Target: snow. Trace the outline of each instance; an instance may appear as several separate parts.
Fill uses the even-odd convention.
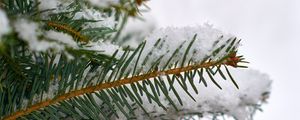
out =
[[[30,50],[31,49],[37,51],[42,51],[46,49],[43,49],[49,47],[43,42],[38,41],[38,37],[37,36],[39,35],[38,30],[38,24],[29,21],[25,19],[20,19],[16,21],[14,25],[15,29],[18,34],[18,37],[24,40],[29,43]]]
[[[108,7],[112,5],[120,3],[119,2],[119,0],[89,0],[87,1],[91,3],[89,4],[91,4],[98,7],[105,7],[103,8]]]
[[[54,79],[56,80],[52,80],[51,83],[50,81],[51,87],[49,87],[48,92],[43,94],[43,96],[44,100],[51,99],[52,99],[56,96],[54,95],[57,95],[59,88],[59,80],[58,79]]]
[[[185,67],[189,61],[189,60],[193,60],[194,63],[200,63],[203,59],[209,55],[211,55],[212,51],[224,44],[228,39],[234,38],[234,36],[230,35],[212,27],[213,25],[205,24],[201,26],[189,27],[178,28],[174,27],[163,28],[154,30],[152,33],[148,34],[145,38],[146,43],[144,48],[138,61],[148,61],[144,63],[146,64],[138,63],[136,69],[145,72],[149,71],[155,62],[161,57],[162,58],[158,66],[159,69],[163,69],[176,50],[182,45],[181,49],[175,54],[169,64],[170,66],[176,62],[182,62],[185,53],[188,46],[192,41],[194,36],[197,35],[194,42],[186,56],[186,60],[184,63]],[[124,52],[119,46],[109,43],[104,43],[100,41],[98,42],[93,42],[89,43],[85,49],[99,51],[104,51],[104,54],[111,55],[117,50],[120,50],[116,57],[120,56]],[[129,66],[126,70],[126,73],[134,69],[137,60],[138,60],[137,56],[131,61]],[[218,57],[223,56],[229,54],[226,51],[220,52]],[[155,43],[161,38],[161,42],[155,47]],[[213,44],[219,40],[219,43],[214,46]],[[237,43],[236,47],[239,45]],[[129,53],[133,54],[134,52]]]
[[[56,51],[62,51],[67,47],[77,48],[77,44],[70,35],[63,33],[52,31],[45,31],[44,35],[45,39],[39,39],[39,36],[42,36],[43,33],[39,27],[38,23],[33,22],[25,19],[19,19],[14,23],[14,27],[17,33],[18,33],[18,37],[27,42],[29,47],[32,51],[42,52],[52,49]]]
[[[201,26],[190,27],[186,27],[180,28],[172,27],[157,29],[144,38],[146,43],[144,48],[139,59],[137,57],[138,55],[134,56],[136,57],[130,61],[130,64],[126,70],[125,73],[132,71],[134,68],[137,60],[141,61],[136,66],[137,71],[146,72],[150,70],[150,69],[157,60],[161,58],[161,60],[158,66],[159,71],[160,70],[166,67],[167,62],[169,67],[177,62],[181,63],[181,62],[185,63],[182,65],[186,66],[191,59],[195,64],[202,62],[204,58],[212,54],[212,51],[218,48],[222,45],[229,39],[234,38],[234,36],[223,32],[217,29],[213,28],[213,25],[205,24]],[[102,51],[104,54],[111,55],[117,50],[119,51],[116,57],[119,58],[124,51],[119,46],[109,43],[104,43],[100,41],[98,42],[90,42],[84,49],[99,51]],[[189,52],[185,56],[186,49],[193,39],[194,35],[197,35],[193,44]],[[227,55],[228,53],[222,50],[217,57],[221,57]],[[180,48],[178,52],[173,57],[172,56],[177,48]],[[155,46],[155,43],[160,39],[161,39],[160,43]],[[219,43],[214,46],[214,43],[219,40]],[[184,55],[187,59],[183,62]],[[173,59],[168,63],[168,62],[171,57]],[[145,64],[141,63],[146,60]],[[237,46],[240,44],[236,44],[236,48]],[[215,56],[213,59],[217,59]],[[129,53],[133,54],[134,52]]]
[[[53,9],[57,8],[60,3],[60,1],[58,0],[39,0],[40,3],[38,7],[40,8],[38,9],[42,11],[45,10]]]
[[[84,18],[90,20],[94,20],[99,22],[91,22],[89,23],[85,26],[86,28],[103,27],[115,28],[116,23],[115,16],[114,12],[109,15],[104,12],[100,12],[100,11],[95,9],[92,7],[86,5],[82,5],[83,8],[77,12],[76,13],[73,19],[76,20]],[[39,0],[40,4],[39,5],[39,10],[46,10],[55,9],[53,10],[48,12],[42,13],[42,17],[45,19],[48,19],[49,17],[49,13],[58,13],[71,11],[73,10],[67,9],[70,4],[75,1],[69,0]],[[89,1],[96,5],[109,4],[118,3],[118,1],[110,0],[87,0]]]
[[[189,27],[181,27],[183,28],[170,27],[158,29],[155,30],[145,38],[146,44],[143,52],[140,59],[143,61],[146,59],[152,60],[151,61],[142,66],[138,66],[138,68],[142,68],[144,71],[148,71],[156,60],[163,56],[160,63],[158,67],[163,68],[176,50],[182,45],[181,49],[175,55],[170,63],[172,64],[178,61],[181,62],[184,56],[186,49],[193,39],[194,36],[197,35],[193,44],[190,50],[187,55],[187,59],[184,64],[185,65],[187,64],[188,60],[192,59],[194,63],[201,62],[206,56],[211,55],[212,51],[224,44],[227,40],[235,36],[230,35],[212,27],[213,25],[205,24],[201,26]],[[222,51],[219,56],[227,55],[225,51]],[[155,43],[161,38],[161,42],[155,47]],[[221,41],[215,46],[212,45],[218,40]],[[131,63],[135,64],[136,59]]]
[[[96,42],[89,42],[84,48],[84,49],[89,50],[95,51],[100,53],[103,54],[109,55],[113,55],[114,52],[118,50],[122,50],[121,49],[119,46],[115,45],[112,44],[107,42],[98,41]],[[119,57],[117,56],[116,56],[117,58]]]
[[[9,21],[6,14],[3,10],[0,9],[0,39],[1,41],[1,37],[6,34],[10,32],[11,28],[10,29]]]
[[[178,83],[175,83],[174,86],[177,91],[183,102],[183,106],[180,105],[175,96],[171,91],[170,97],[174,100],[176,105],[180,111],[178,112],[174,109],[164,97],[161,97],[160,101],[169,109],[166,111],[154,104],[149,104],[147,97],[143,96],[144,107],[150,114],[153,118],[155,116],[160,119],[166,118],[171,119],[178,119],[189,113],[202,113],[204,118],[210,116],[215,113],[223,113],[227,116],[233,117],[239,120],[246,120],[250,119],[252,113],[255,105],[265,102],[266,97],[268,97],[266,93],[270,92],[271,86],[272,81],[270,80],[269,76],[258,71],[250,69],[234,69],[236,68],[230,70],[235,79],[238,83],[240,87],[239,90],[235,88],[233,84],[229,81],[224,81],[219,75],[216,80],[223,88],[223,90],[218,89],[215,85],[208,80],[208,87],[203,87],[202,83],[194,82],[199,92],[197,95],[192,89],[189,89],[190,93],[196,100],[196,102],[191,99],[182,89]],[[149,119],[143,112],[139,107],[135,112],[139,119]],[[188,88],[192,88],[189,85]],[[197,81],[199,79],[194,79]]]
[[[86,27],[90,28],[93,27],[93,28],[98,27],[108,27],[113,29],[114,28],[115,28],[116,23],[115,19],[114,14],[110,16],[108,16],[108,15],[97,10],[92,8],[85,8],[75,14],[74,19],[82,19],[82,18],[90,20],[95,20],[98,22],[94,22],[88,23]]]
[[[69,35],[61,32],[58,32],[51,30],[49,32],[48,30],[45,34],[45,38],[46,37],[52,40],[56,40],[57,42],[64,43],[64,44],[69,46],[75,48],[77,47],[77,43],[75,41],[72,37],[72,36]]]

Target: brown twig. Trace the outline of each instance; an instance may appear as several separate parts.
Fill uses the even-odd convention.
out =
[[[48,22],[47,25],[55,28],[60,30],[64,30],[70,33],[75,36],[75,37],[79,39],[79,41],[84,43],[88,43],[88,38],[85,36],[81,35],[81,33],[75,30],[71,27],[67,25],[61,24],[54,22]]]

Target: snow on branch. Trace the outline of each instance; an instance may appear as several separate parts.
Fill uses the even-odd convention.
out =
[[[211,25],[205,24],[203,26],[176,28],[173,27],[158,29],[154,31],[144,38],[145,40],[145,45],[142,49],[139,57],[135,57],[130,63],[130,64],[126,70],[129,71],[136,69],[142,72],[148,72],[155,63],[159,60],[158,69],[166,69],[167,66],[172,66],[177,62],[181,62],[184,67],[190,62],[197,63],[203,62],[204,58],[210,58],[216,60],[229,54],[229,52],[224,49],[217,54],[213,56],[212,55],[215,50],[223,45],[229,46],[228,40],[234,41],[231,48],[236,49],[239,45],[238,40],[232,40],[236,38],[231,35],[214,28]],[[104,54],[112,55],[117,47],[96,47],[99,45],[103,44],[107,45],[111,43],[105,43],[100,42],[96,43],[90,43],[88,49],[90,50],[103,51]],[[121,57],[122,53],[121,51],[116,57]],[[134,52],[130,53],[134,55]],[[187,48],[189,48],[188,53]],[[137,64],[137,66],[134,65]]]
[[[60,3],[61,5],[61,1],[57,0],[37,0],[40,2],[39,6],[38,6],[40,10],[44,10],[55,9],[59,6]]]
[[[10,32],[9,20],[8,19],[6,13],[2,10],[0,8],[0,39],[1,41],[1,37],[6,34]]]
[[[69,47],[76,48],[77,46],[77,44],[70,35],[62,33],[63,32],[50,31],[41,31],[40,27],[39,29],[39,24],[32,21],[30,21],[26,19],[18,19],[14,24],[15,31],[18,33],[18,37],[27,42],[30,50],[35,51],[46,51],[50,49],[52,49],[56,51],[62,51],[66,48],[64,47]],[[44,32],[44,39],[40,39],[39,36],[42,36],[43,32]]]
[[[117,0],[88,0],[88,2],[89,2],[93,5],[99,7],[108,7],[112,5],[117,4],[121,1]]]
[[[260,104],[264,103],[268,97],[270,90],[272,81],[270,80],[269,76],[258,71],[250,69],[251,70],[239,69],[230,69],[235,77],[241,89],[235,89],[233,85],[229,82],[223,80],[219,75],[216,79],[224,89],[222,90],[217,89],[215,86],[211,85],[205,87],[200,83],[194,82],[200,92],[197,94],[191,91],[193,89],[189,89],[190,93],[194,97],[196,102],[189,98],[183,90],[178,91],[179,96],[181,96],[184,105],[180,105],[177,101],[176,105],[180,111],[175,110],[163,96],[160,100],[165,106],[166,104],[167,111],[159,107],[155,104],[150,104],[146,96],[143,97],[144,107],[149,113],[152,119],[176,119],[183,118],[186,116],[190,116],[197,115],[201,117],[206,118],[210,117],[213,115],[223,115],[228,117],[232,117],[238,120],[250,120],[252,116],[251,115],[256,111]],[[139,108],[134,111],[137,116],[138,114],[137,119],[148,119],[149,117]],[[178,83],[173,85],[175,89],[181,89]],[[169,96],[176,102],[176,98],[173,93]],[[189,85],[188,88],[191,88]],[[197,79],[193,79],[197,81]]]
[[[225,33],[219,30],[212,27],[212,25],[206,24],[201,26],[177,28],[172,27],[157,29],[148,35],[144,38],[146,43],[140,58],[141,61],[152,60],[152,62],[148,62],[138,67],[143,67],[144,70],[148,70],[151,66],[159,57],[163,57],[161,61],[160,66],[164,66],[168,62],[169,58],[173,55],[176,50],[180,48],[172,59],[173,62],[181,59],[185,53],[185,49],[194,39],[194,42],[190,50],[190,53],[187,53],[187,58],[193,60],[193,62],[200,62],[206,57],[212,54],[213,50],[214,50],[222,45],[226,44],[227,40],[236,38],[233,35]],[[91,43],[87,46],[92,46],[86,48],[90,50],[103,51],[108,55],[114,52],[117,47],[97,47],[98,45],[103,46],[103,44],[108,45],[112,43],[104,43],[100,41],[100,42]],[[216,58],[221,57],[227,53],[223,50]],[[234,47],[238,47],[240,45],[236,42]],[[219,43],[216,46],[215,43]],[[115,44],[110,46],[116,46]],[[196,35],[195,39],[193,37]],[[136,61],[131,62],[135,63]]]
[[[201,25],[203,26],[187,27],[180,28],[170,27],[166,28],[158,29],[154,31],[145,38],[146,42],[147,42],[143,53],[141,56],[141,59],[144,60],[146,59],[155,60],[162,56],[163,56],[161,61],[160,66],[164,66],[168,61],[171,56],[173,56],[174,52],[179,48],[178,52],[175,55],[172,59],[173,62],[181,60],[184,55],[185,55],[186,49],[191,42],[194,41],[189,51],[186,56],[187,56],[187,60],[193,60],[193,62],[200,62],[206,57],[212,54],[213,51],[218,48],[222,45],[226,44],[226,41],[234,38],[234,36],[223,32],[217,29],[213,28],[213,26],[208,24]],[[143,67],[145,71],[150,68],[152,63],[148,62]],[[224,50],[215,58],[228,54]],[[236,47],[240,44],[236,43],[234,47]],[[157,43],[158,39],[162,42]]]
[[[79,20],[83,18],[85,19],[97,21],[98,22],[93,22],[89,23],[84,27],[88,28],[103,27],[107,27],[113,29],[114,29],[117,23],[115,20],[115,16],[113,15],[116,13],[112,13],[112,15],[110,15],[110,16],[104,13],[98,11],[98,10],[91,8],[86,8],[85,6],[85,8],[75,14],[74,19],[77,20],[77,19]]]

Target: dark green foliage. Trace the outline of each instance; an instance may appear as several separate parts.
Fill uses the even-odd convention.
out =
[[[23,15],[27,16],[31,16],[38,13],[39,12],[37,7],[39,3],[37,3],[33,0],[2,0],[1,2],[1,6],[6,10],[8,15],[10,16]]]

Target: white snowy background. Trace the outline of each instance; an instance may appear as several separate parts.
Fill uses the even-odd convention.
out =
[[[215,27],[233,34],[244,40],[242,42],[243,46],[240,49],[240,53],[244,55],[251,62],[250,67],[257,69],[270,75],[273,80],[272,91],[271,97],[268,104],[263,107],[264,111],[265,112],[256,114],[256,120],[291,120],[300,119],[299,115],[300,113],[300,97],[298,92],[300,88],[299,86],[300,82],[299,76],[300,62],[300,57],[299,53],[300,49],[300,0],[152,0],[146,4],[152,9],[150,13],[148,13],[155,17],[158,27],[175,26],[187,26],[200,25],[206,22],[213,24]]]

